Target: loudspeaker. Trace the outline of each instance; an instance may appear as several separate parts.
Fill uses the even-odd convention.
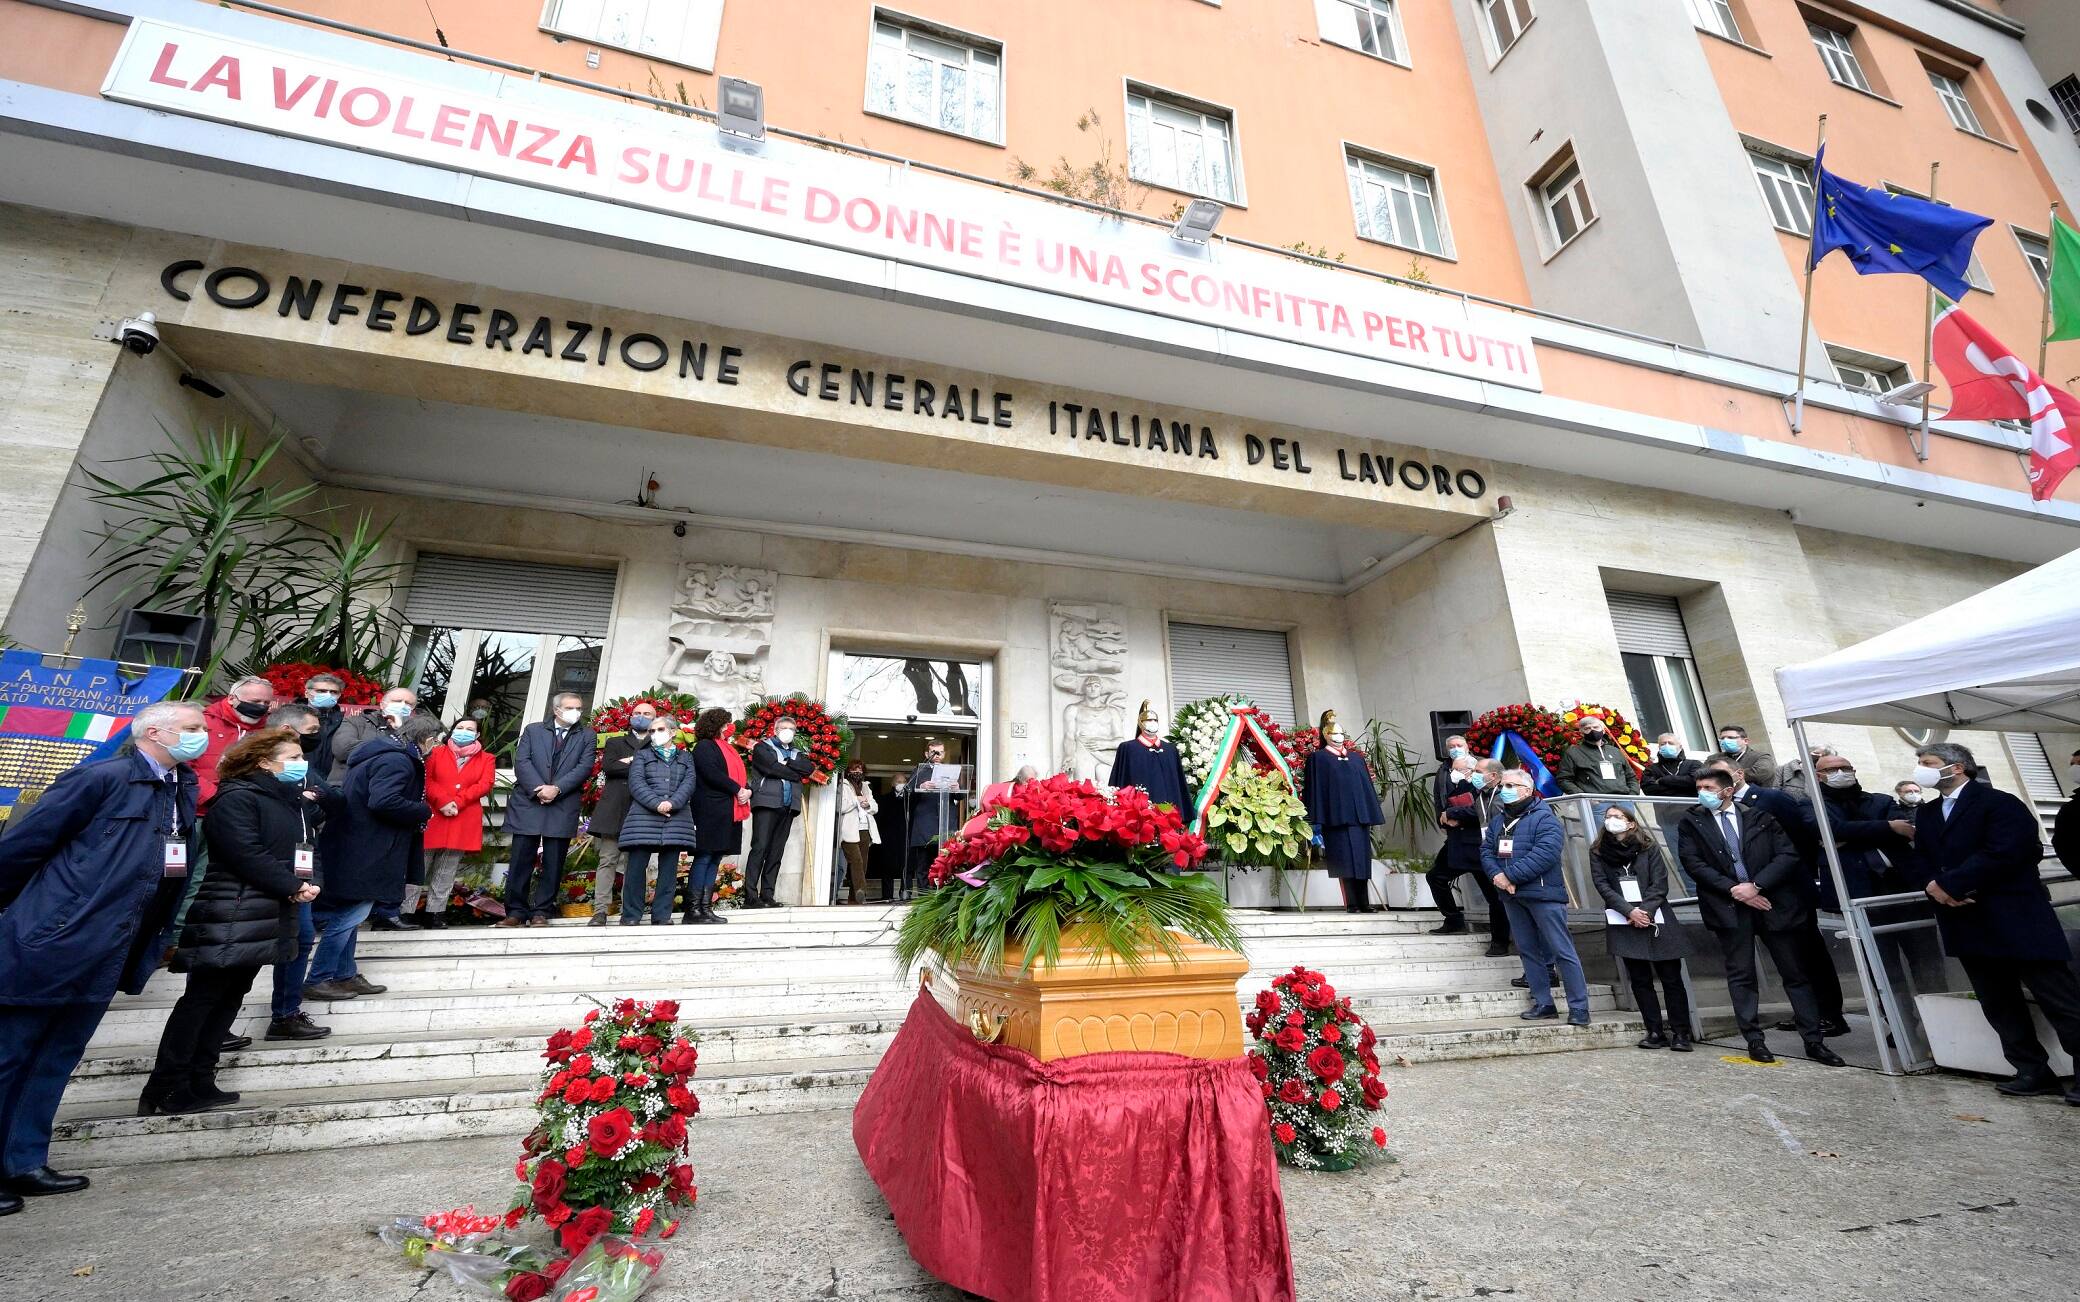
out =
[[[1458,710],[1454,711],[1432,711],[1429,715],[1435,757],[1442,763],[1446,761],[1445,738],[1455,735],[1464,735],[1475,717],[1470,711]]]
[[[199,615],[132,608],[124,612],[116,638],[115,657],[119,662],[188,668],[204,665],[209,657],[213,631],[210,620]]]

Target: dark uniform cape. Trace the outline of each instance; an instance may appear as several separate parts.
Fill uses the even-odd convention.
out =
[[[1371,874],[1370,841],[1365,829],[1385,823],[1384,815],[1364,760],[1348,747],[1340,758],[1324,746],[1307,755],[1304,800],[1309,820],[1322,835],[1329,876],[1340,878],[1369,878]]]
[[[1117,750],[1108,781],[1113,788],[1140,787],[1155,804],[1168,804],[1176,807],[1189,823],[1194,809],[1177,747],[1165,741],[1149,747],[1136,737],[1121,743]]]

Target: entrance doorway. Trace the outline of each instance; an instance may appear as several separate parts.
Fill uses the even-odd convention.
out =
[[[916,798],[896,790],[899,779],[906,784],[924,760],[926,746],[935,742],[945,747],[945,763],[960,766],[970,774],[969,791],[953,796],[948,822],[956,827],[970,815],[990,764],[990,736],[982,722],[992,716],[993,665],[986,661],[892,653],[833,651],[829,679],[837,686],[835,707],[849,718],[855,741],[845,763],[863,762],[879,810],[876,821],[882,842],[870,851],[865,899],[893,901],[901,885]],[[831,904],[844,897],[848,876],[841,829],[834,817],[830,832],[832,870],[826,895]]]

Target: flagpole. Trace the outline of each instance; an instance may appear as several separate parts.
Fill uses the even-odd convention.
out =
[[[2056,200],[2051,204],[2047,226],[2047,260],[2046,279],[2043,291],[2044,300],[2040,322],[2037,374],[2044,376],[2048,366],[2048,346],[2052,313],[2052,297],[2055,278],[2058,241],[2057,227],[2060,204]]]
[[[1814,209],[1809,224],[1807,265],[1804,276],[1802,313],[1799,340],[1797,372],[1791,420],[1791,430],[1795,435],[1802,432],[1808,357],[1811,328],[1815,259],[1813,255],[1817,233],[1821,187],[1819,172],[1819,155],[1824,148],[1827,114],[1821,114],[1818,119],[1812,181],[1815,195]]]
[[[1924,282],[1924,341],[1922,381],[1932,384],[1932,339],[1935,292],[1932,284]],[[1917,458],[1922,461],[1928,460],[1932,388],[1921,396],[1918,440],[1912,440]],[[1928,199],[1932,202],[1936,202],[1939,179],[1940,161],[1931,162]]]

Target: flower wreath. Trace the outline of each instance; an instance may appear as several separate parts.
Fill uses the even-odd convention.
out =
[[[591,775],[582,797],[582,808],[589,811],[596,805],[603,787],[601,780],[604,747],[607,739],[628,732],[630,714],[635,706],[646,703],[661,717],[672,717],[680,724],[678,732],[683,742],[689,736],[700,707],[696,696],[655,685],[643,692],[613,699],[594,709],[588,724],[595,732],[595,750]]]
[[[1177,746],[1189,788],[1195,792],[1207,781],[1208,772],[1234,709],[1241,706],[1271,740],[1298,782],[1302,758],[1294,746],[1291,735],[1267,712],[1241,695],[1224,695],[1191,702],[1180,708],[1174,720],[1169,740]],[[1274,767],[1252,747],[1247,752],[1258,773],[1271,771]]]
[[[309,662],[285,662],[271,665],[262,670],[260,675],[272,685],[277,704],[303,701],[309,679],[320,674],[331,674],[343,682],[339,704],[367,706],[377,704],[384,690],[383,684],[363,674]]]
[[[1514,732],[1533,748],[1541,760],[1550,768],[1556,768],[1566,747],[1579,739],[1578,730],[1555,712],[1527,702],[1495,708],[1479,716],[1467,729],[1466,736],[1470,748],[1480,757],[1492,753],[1494,742],[1505,732]]]
[[[1611,738],[1624,753],[1635,774],[1642,773],[1652,759],[1651,744],[1623,714],[1612,708],[1592,703],[1578,703],[1564,710],[1560,717],[1565,724],[1578,733],[1580,721],[1586,717],[1595,717],[1602,720]]]
[[[844,716],[831,716],[822,703],[798,693],[785,697],[770,697],[750,707],[737,728],[733,739],[738,746],[747,752],[759,741],[772,735],[773,730],[781,718],[792,719],[797,727],[797,743],[807,748],[814,770],[803,782],[807,785],[823,785],[831,780],[844,756],[853,746],[854,736]]]

